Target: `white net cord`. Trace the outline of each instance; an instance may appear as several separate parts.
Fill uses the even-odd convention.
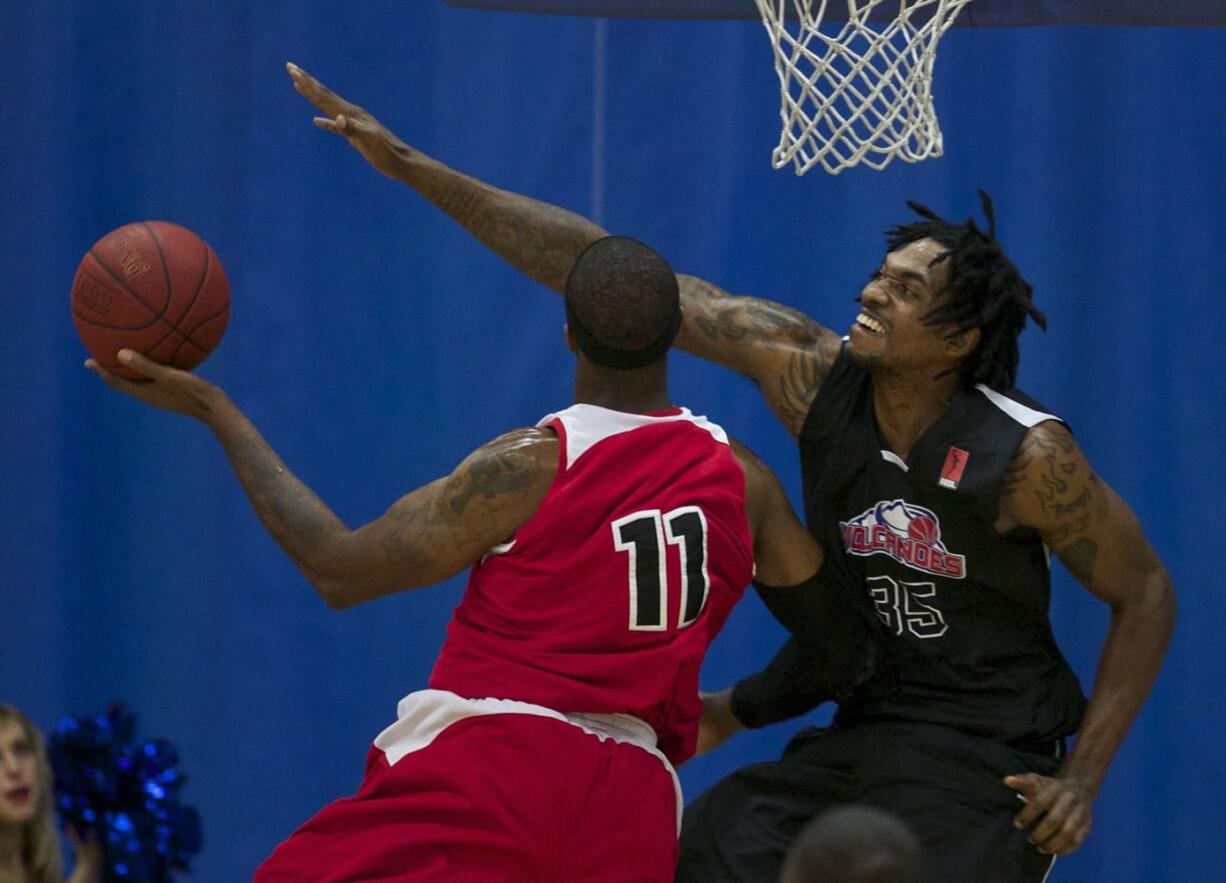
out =
[[[820,31],[828,0],[756,0],[774,47],[776,71],[780,81],[782,134],[771,160],[776,170],[791,162],[800,176],[819,164],[832,175],[859,163],[880,170],[896,157],[911,163],[942,155],[942,137],[933,105],[932,74],[938,41],[969,0],[898,0],[898,14],[891,21],[872,13],[884,0],[833,0],[848,3],[848,20],[832,35]],[[794,12],[794,20],[788,21],[789,6]]]

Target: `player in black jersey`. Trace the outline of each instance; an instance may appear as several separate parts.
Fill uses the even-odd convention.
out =
[[[856,802],[884,807],[904,819],[922,839],[927,879],[944,883],[1042,881],[1056,856],[1074,851],[1089,832],[1093,802],[1109,765],[1153,684],[1172,630],[1176,603],[1169,578],[1126,504],[1093,472],[1065,423],[1012,388],[1018,359],[1017,339],[1028,316],[1042,322],[1027,286],[996,240],[987,198],[988,227],[948,223],[919,206],[921,220],[892,230],[885,259],[860,292],[860,312],[846,340],[792,308],[761,299],[732,296],[698,277],[679,275],[684,320],[675,345],[754,379],[777,417],[800,442],[809,528],[828,548],[822,578],[846,583],[848,619],[871,623],[884,650],[878,673],[842,700],[832,728],[801,731],[780,760],[748,767],[719,782],[687,808],[678,880],[776,880],[789,842],[810,818],[832,805]],[[347,139],[379,172],[411,186],[517,268],[560,293],[575,256],[606,232],[577,214],[477,182],[408,146],[363,110],[293,67],[294,86],[324,114],[315,124]],[[739,729],[803,712],[812,704],[801,676],[813,648],[788,644],[766,671],[708,699],[707,748]],[[1047,552],[1053,552],[1085,588],[1110,606],[1111,619],[1088,704],[1051,636]],[[1065,738],[1079,734],[1066,756]]]

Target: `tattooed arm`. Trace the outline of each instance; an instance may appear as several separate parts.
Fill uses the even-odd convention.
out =
[[[1008,468],[1002,490],[1000,527],[1021,526],[1034,529],[1086,589],[1111,607],[1111,617],[1086,715],[1074,745],[1057,778],[1029,774],[1009,777],[1004,781],[1024,796],[1028,804],[1017,816],[1018,827],[1032,827],[1030,838],[1044,853],[1063,854],[1076,850],[1090,829],[1092,804],[1110,764],[1157,676],[1174,624],[1176,603],[1170,579],[1127,504],[1094,474],[1076,442],[1063,424],[1044,422],[1029,430]]]
[[[534,513],[554,477],[558,453],[557,437],[547,430],[527,429],[508,433],[478,448],[451,473],[400,498],[380,518],[351,531],[283,462],[236,405],[219,388],[190,373],[158,365],[126,349],[120,353],[120,362],[151,379],[137,384],[111,375],[91,360],[87,364],[112,387],[157,407],[197,418],[215,433],[252,505],[267,530],[330,606],[341,609],[395,592],[428,585],[453,576],[479,560],[490,548],[506,540]]]
[[[841,340],[839,336],[798,311],[778,303],[762,299],[730,295],[713,284],[692,276],[679,275],[683,321],[676,343],[677,347],[736,371],[756,382],[774,413],[793,436],[799,436],[809,409],[840,350]]]
[[[363,108],[339,96],[296,65],[286,66],[296,89],[325,116],[315,117],[316,126],[344,137],[377,171],[412,188],[463,226],[469,233],[519,270],[556,292],[562,292],[573,262],[588,245],[608,234],[601,227],[566,209],[497,188],[456,171],[403,142]],[[777,417],[796,436],[821,381],[839,351],[839,337],[798,312],[774,302],[745,297],[734,297],[697,277],[679,277],[684,319],[676,345],[701,357],[721,364],[757,381]]]

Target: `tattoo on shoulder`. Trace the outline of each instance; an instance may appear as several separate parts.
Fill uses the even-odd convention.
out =
[[[399,501],[393,513],[394,525],[383,543],[384,555],[402,566],[415,566],[431,556],[420,548],[421,534],[430,533],[441,543],[463,544],[475,530],[516,511],[525,504],[532,489],[545,490],[553,473],[544,467],[545,462],[556,462],[556,438],[546,431],[531,429],[508,433],[475,452],[449,477]]]
[[[448,497],[452,514],[462,515],[473,500],[478,499],[491,503],[506,494],[514,494],[528,489],[541,480],[539,461],[525,447],[525,442],[538,438],[518,438],[513,434],[502,439],[496,444],[483,451],[449,480]]]
[[[1086,530],[1099,480],[1076,454],[1077,445],[1066,429],[1050,430],[1039,428],[1028,433],[1006,469],[1002,485],[1002,498],[1027,495],[1036,503],[1045,523],[1053,525],[1046,533],[1051,543],[1058,549],[1067,541],[1076,538]],[[1070,548],[1087,541],[1077,540]],[[1092,560],[1095,544],[1090,543]]]

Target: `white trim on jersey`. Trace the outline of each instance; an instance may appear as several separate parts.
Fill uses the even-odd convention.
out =
[[[1058,856],[1052,854],[1051,861],[1047,870],[1047,871],[1042,879],[1041,883],[1047,883],[1048,880],[1055,865]]]
[[[880,452],[883,459],[899,467],[905,472],[909,472],[909,467],[905,461],[893,452],[888,450],[882,449]]]
[[[518,541],[513,539],[511,540],[491,547],[482,557],[479,563],[484,563],[488,558],[503,555],[509,553]]]
[[[1026,427],[1030,428],[1042,422],[1052,420],[1063,422],[1058,416],[1038,411],[1012,399],[982,384],[977,384],[976,388],[989,400],[1017,422]]]
[[[658,758],[672,777],[676,802],[676,823],[679,836],[683,801],[679,779],[673,766],[657,747],[657,737],[653,728],[643,720],[628,714],[565,713],[546,707],[521,701],[492,698],[468,699],[446,690],[425,689],[408,694],[397,705],[397,721],[377,735],[372,744],[384,753],[389,766],[393,766],[407,755],[426,748],[450,725],[469,718],[493,714],[524,714],[552,718],[579,728],[602,741],[609,740],[638,747]]]
[[[728,437],[722,427],[709,421],[706,417],[694,415],[686,408],[680,408],[677,415],[657,416],[618,411],[580,402],[564,410],[546,415],[536,425],[542,426],[555,419],[561,420],[565,428],[566,442],[566,468],[570,468],[585,453],[601,441],[611,436],[654,424],[683,421],[688,422],[706,431],[720,443],[728,444]]]

